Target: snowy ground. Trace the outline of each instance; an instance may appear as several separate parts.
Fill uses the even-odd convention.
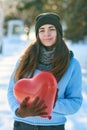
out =
[[[21,53],[21,51],[28,45],[26,44],[18,44],[12,43],[14,44],[4,44],[3,49],[3,53],[4,54],[0,55],[0,121],[0,130],[12,130],[13,125],[13,121],[12,114],[9,107],[7,100],[7,89],[10,76],[16,62]],[[87,63],[87,44],[83,45],[82,44],[76,45],[72,45],[68,42],[67,41],[68,46],[72,49],[74,53],[76,58],[78,59],[80,63],[82,68],[83,78],[83,86],[82,84],[83,90],[83,103],[81,109],[75,114],[71,116],[67,116],[68,120],[66,124],[66,130],[87,130],[87,65],[86,67]]]

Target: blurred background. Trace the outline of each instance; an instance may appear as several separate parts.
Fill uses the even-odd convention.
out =
[[[6,35],[4,36],[11,35],[8,33],[18,34],[23,33],[23,31],[28,34],[29,32],[30,26],[34,24],[34,20],[36,16],[40,13],[45,12],[55,12],[59,14],[61,18],[61,21],[63,26],[64,32],[64,36],[65,38],[70,40],[74,42],[79,42],[77,41],[82,40],[86,38],[87,34],[87,1],[85,0],[48,0],[0,0],[0,38],[1,40],[3,35]],[[22,21],[16,24],[15,20],[19,20]],[[9,28],[10,30],[13,26],[13,32],[9,32]],[[23,25],[23,27],[22,28],[18,25]],[[14,22],[12,26],[11,20],[12,21]],[[21,23],[22,22],[24,23]]]
[[[64,34],[64,38],[68,47],[74,52],[74,55],[78,60],[80,62],[83,76],[83,82],[82,86],[83,90],[83,103],[81,108],[78,113],[75,114],[71,116],[67,116],[68,120],[68,121],[66,125],[66,130],[78,130],[76,129],[83,130],[87,130],[87,78],[87,1],[85,0],[0,0],[0,120],[1,118],[0,125],[0,130],[4,130],[9,129],[7,130],[12,130],[13,124],[13,118],[7,100],[7,88],[9,83],[9,79],[14,68],[15,64],[23,51],[35,37],[34,30],[34,26],[35,18],[38,14],[46,12],[54,12],[58,14],[59,14],[63,28]]]

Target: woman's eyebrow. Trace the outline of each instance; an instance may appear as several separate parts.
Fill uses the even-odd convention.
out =
[[[39,30],[44,29],[44,27],[40,27]]]

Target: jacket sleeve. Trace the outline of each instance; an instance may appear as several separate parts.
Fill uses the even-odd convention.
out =
[[[75,61],[73,67],[73,68],[74,69],[68,68],[71,69],[72,71],[71,77],[70,74],[70,70],[68,70],[68,74],[70,77],[68,84],[67,82],[67,84],[66,88],[64,92],[64,97],[59,97],[57,100],[54,108],[53,111],[54,112],[65,115],[73,114],[77,112],[81,106],[82,102],[82,98],[83,100],[82,95],[82,76],[81,69],[80,65],[78,61]],[[67,76],[66,80],[68,78]]]
[[[14,75],[15,71],[18,64],[17,62],[15,69],[10,78],[9,84],[8,87],[7,94],[8,102],[12,112],[15,113],[15,111],[19,106],[19,104],[16,99],[14,95],[14,84],[15,86]]]

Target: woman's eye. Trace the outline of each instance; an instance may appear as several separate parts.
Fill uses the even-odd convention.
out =
[[[44,30],[39,30],[39,34],[41,32],[44,32]]]
[[[48,30],[42,29],[39,30],[39,33],[43,33],[47,31],[48,32],[55,31],[57,29],[53,28],[49,28]]]

